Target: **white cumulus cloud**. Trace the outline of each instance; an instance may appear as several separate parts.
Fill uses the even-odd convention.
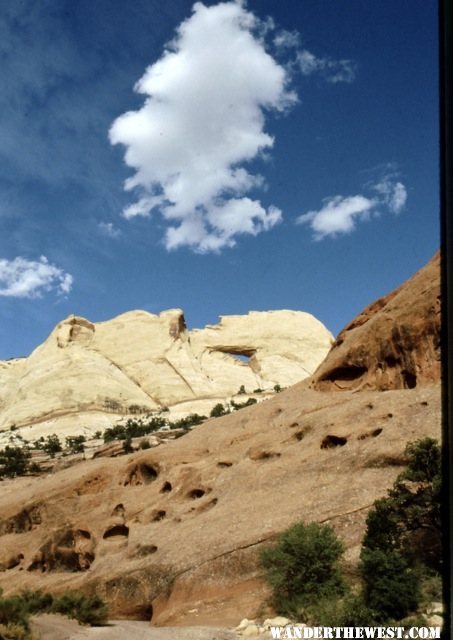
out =
[[[323,201],[325,205],[319,210],[309,212],[300,216],[297,220],[298,224],[308,223],[313,231],[315,240],[319,240],[330,235],[345,234],[353,231],[356,223],[359,218],[366,218],[369,214],[372,208],[376,205],[376,201],[367,198],[361,195],[347,197],[337,196]]]
[[[308,224],[312,231],[314,240],[321,240],[329,236],[333,237],[344,234],[348,234],[355,230],[357,222],[368,220],[372,214],[378,215],[380,211],[386,209],[392,213],[397,214],[404,208],[407,198],[407,192],[405,186],[400,182],[396,182],[389,177],[385,177],[376,184],[371,185],[371,189],[379,194],[371,198],[361,195],[349,196],[345,197],[340,195],[324,199],[321,209],[307,212],[296,219],[296,224]]]
[[[0,296],[8,297],[27,298],[32,298],[41,297],[42,293],[54,290],[61,294],[68,294],[72,287],[73,277],[56,266],[50,263],[45,256],[41,256],[38,261],[31,261],[21,257],[17,257],[12,260],[0,259]]]
[[[262,155],[273,146],[274,139],[265,131],[265,115],[268,110],[283,111],[298,99],[289,89],[287,72],[265,50],[261,35],[273,25],[263,25],[241,2],[229,1],[208,7],[198,1],[194,6],[192,15],[179,26],[175,39],[168,45],[160,59],[150,66],[135,86],[136,91],[146,96],[144,104],[139,110],[125,113],[113,122],[109,134],[111,143],[125,145],[125,163],[136,172],[125,182],[125,190],[138,190],[139,200],[124,209],[123,216],[128,219],[138,216],[148,216],[157,210],[167,223],[165,243],[168,250],[188,246],[198,252],[218,251],[224,247],[234,246],[237,236],[243,234],[256,235],[271,228],[281,220],[281,212],[275,207],[264,208],[259,201],[246,197],[250,190],[262,186],[263,178],[250,172],[246,163]]]

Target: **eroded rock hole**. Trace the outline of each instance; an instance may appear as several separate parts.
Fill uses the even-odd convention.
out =
[[[129,469],[128,469],[124,483],[124,486],[132,485],[131,486],[137,485],[148,484],[156,480],[158,476],[158,469],[152,465],[148,463],[141,463],[134,465]]]
[[[260,447],[252,447],[248,452],[249,458],[253,461],[268,461],[280,457],[281,453],[277,451],[267,450]]]
[[[350,366],[346,366],[338,367],[328,372],[323,376],[322,380],[327,381],[333,382],[338,381],[351,382],[356,380],[363,376],[367,371],[367,367],[359,366],[352,365]]]
[[[231,348],[217,348],[216,350],[221,352],[232,357],[242,363],[249,364],[251,360],[256,353],[256,349],[238,348],[239,349]]]
[[[281,454],[278,452],[268,451],[264,451],[258,455],[257,460],[269,460],[278,457],[280,457]]]
[[[111,516],[124,516],[125,514],[125,509],[123,504],[121,503],[117,505],[116,505],[112,512]]]
[[[136,551],[136,555],[139,557],[144,557],[150,555],[151,555],[157,552],[158,548],[156,545],[152,544],[149,544],[145,545],[140,545]]]
[[[417,383],[417,381],[416,374],[403,369],[402,373],[403,381],[406,388],[411,389],[415,388]]]
[[[172,491],[172,485],[170,482],[166,481],[163,485],[160,491],[162,493],[167,493]]]
[[[151,465],[145,463],[141,463],[138,468],[142,476],[145,483],[153,482],[158,476],[158,472],[156,468]]]
[[[221,468],[226,468],[231,467],[233,463],[228,461],[219,461],[217,464],[218,467]]]
[[[103,539],[107,539],[117,537],[115,538],[122,537],[128,537],[129,533],[129,528],[125,525],[119,524],[108,528],[103,535]]]
[[[192,499],[198,499],[202,498],[205,494],[206,493],[205,490],[198,488],[196,488],[188,492],[187,497],[191,498]]]
[[[382,432],[384,428],[377,428],[371,431],[367,432],[366,432],[358,436],[357,440],[364,440],[371,437],[375,437],[379,436]]]
[[[164,510],[154,510],[151,514],[151,522],[154,522],[162,520],[166,517],[166,511]]]
[[[296,441],[300,441],[304,438],[306,434],[306,430],[303,429],[296,432],[293,437]]]
[[[332,448],[340,446],[344,446],[347,442],[347,438],[345,437],[333,435],[328,435],[322,440],[320,448],[323,449]]]

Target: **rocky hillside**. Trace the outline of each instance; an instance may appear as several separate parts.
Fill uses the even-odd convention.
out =
[[[328,356],[314,374],[312,388],[320,390],[370,389],[388,390],[393,389],[411,389],[424,384],[438,381],[440,377],[440,255],[438,252],[429,263],[401,287],[371,304],[340,332]]]
[[[95,324],[83,318],[71,316],[59,324],[44,343],[27,358],[0,363],[0,430],[27,428],[22,434],[28,439],[55,432],[66,435],[108,427],[123,415],[147,413],[167,408],[184,413],[194,412],[207,413],[216,403],[234,395],[242,385],[248,393],[258,389],[272,392],[275,385],[288,386],[311,375],[329,350],[334,338],[321,323],[308,313],[291,311],[252,312],[245,316],[222,316],[220,323],[200,330],[187,331],[182,310],[169,310],[157,316],[143,311],[129,312],[109,321]]]
[[[439,438],[441,412],[438,368],[424,375],[422,353],[429,332],[414,330],[411,342],[395,341],[398,357],[406,364],[415,353],[418,364],[416,384],[384,390],[376,376],[375,388],[332,393],[334,380],[319,390],[321,366],[313,380],[304,381],[259,404],[200,425],[179,439],[161,442],[154,448],[115,458],[92,458],[47,475],[3,481],[0,499],[0,586],[8,593],[25,588],[61,591],[72,589],[95,591],[108,600],[113,615],[152,620],[156,624],[209,624],[234,625],[243,617],[263,616],[267,592],[257,567],[257,551],[280,531],[299,519],[331,523],[346,545],[346,562],[353,565],[357,560],[367,512],[375,499],[383,496],[405,464],[404,451],[407,442],[426,436]],[[386,304],[372,313],[365,311],[344,333],[350,354],[363,352],[363,362],[372,363],[379,350],[370,344],[370,360],[366,360],[363,330],[368,326],[400,327],[401,309],[396,300],[411,293],[412,308],[429,310],[424,322],[438,332],[439,318],[416,295],[426,300],[437,296],[438,279],[425,279],[424,272],[418,278],[426,287],[413,287],[415,277],[388,298]],[[421,315],[414,315],[415,325],[423,326]],[[369,374],[366,387],[374,384]],[[357,336],[357,351],[351,336]]]

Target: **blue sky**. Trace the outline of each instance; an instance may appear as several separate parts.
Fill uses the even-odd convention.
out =
[[[58,321],[72,313],[100,322],[133,308],[155,312],[174,307],[183,307],[189,328],[216,322],[219,315],[283,308],[303,310],[314,314],[335,334],[366,305],[397,286],[427,262],[439,246],[438,145],[437,3],[429,0],[327,0],[212,2],[125,0],[7,0],[0,5],[1,92],[0,97],[0,359],[26,355],[46,337]]]

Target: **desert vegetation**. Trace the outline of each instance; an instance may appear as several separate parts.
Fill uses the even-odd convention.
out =
[[[30,473],[38,473],[40,469],[39,465],[32,461],[32,451],[42,451],[53,459],[59,454],[65,456],[69,454],[84,454],[87,441],[87,436],[80,434],[66,437],[63,443],[56,433],[43,436],[31,443],[24,440],[20,435],[15,433],[18,428],[14,425],[11,429],[10,444],[0,450],[0,480],[6,477],[12,478]],[[206,421],[208,416],[193,413],[173,421],[161,415],[165,409],[156,415],[149,415],[145,417],[130,417],[124,423],[96,431],[94,435],[94,439],[101,439],[106,443],[117,441],[123,441],[123,453],[128,454],[136,450],[132,442],[132,438],[143,438],[138,447],[143,450],[152,446],[146,436],[164,429],[178,432],[178,437]],[[250,397],[246,401],[237,403],[233,399],[228,406],[218,402],[210,412],[209,417],[214,419],[257,403],[256,398]],[[245,394],[245,390],[242,385],[239,394]]]
[[[0,592],[0,637],[15,640],[27,640],[32,638],[30,627],[30,616],[42,613],[57,613],[76,620],[80,623],[95,626],[102,625],[107,621],[108,609],[104,602],[97,595],[88,595],[78,592],[68,592],[60,596],[56,596],[40,591],[25,591],[20,594],[4,597]]]
[[[398,477],[386,496],[376,501],[367,518],[367,527],[362,544],[358,581],[347,580],[341,566],[342,545],[329,525],[296,523],[280,535],[275,543],[261,552],[260,560],[264,575],[272,591],[272,604],[276,612],[315,624],[349,626],[423,621],[420,617],[422,609],[432,599],[441,599],[442,544],[441,535],[441,458],[439,444],[433,438],[425,438],[406,445],[407,468]]]

